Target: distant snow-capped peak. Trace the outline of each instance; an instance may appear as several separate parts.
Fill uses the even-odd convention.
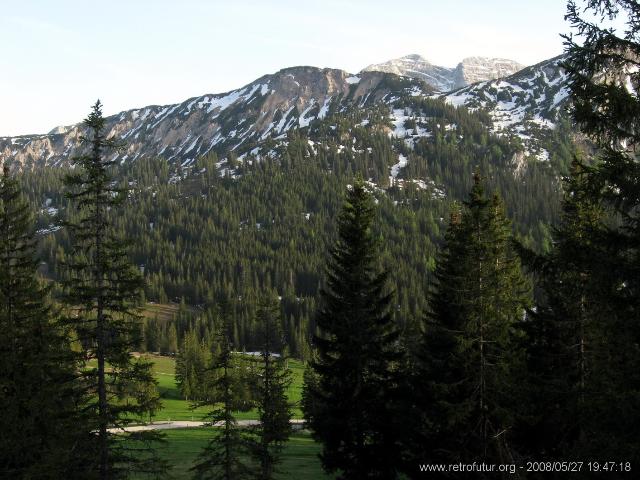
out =
[[[450,68],[434,65],[418,54],[413,54],[378,64],[370,65],[362,71],[379,71],[416,78],[424,81],[440,92],[448,92],[474,83],[508,76],[524,68],[524,66],[512,60],[499,58],[475,57],[467,57],[454,68]]]

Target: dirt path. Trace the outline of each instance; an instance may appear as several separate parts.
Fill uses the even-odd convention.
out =
[[[110,433],[143,431],[154,430],[178,429],[183,428],[194,428],[206,426],[208,422],[196,421],[167,421],[141,425],[131,426],[123,428],[113,428],[109,429]],[[260,424],[258,420],[238,420],[237,424],[242,427],[252,426]],[[304,425],[304,420],[298,419],[292,419],[291,422],[293,428],[300,428]],[[221,426],[221,424],[216,424],[216,426]]]

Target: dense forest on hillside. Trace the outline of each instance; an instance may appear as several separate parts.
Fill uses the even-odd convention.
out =
[[[291,131],[283,138],[267,140],[261,149],[264,155],[211,154],[198,160],[195,166],[186,169],[158,157],[119,165],[117,179],[130,196],[116,222],[122,234],[134,240],[130,248],[131,259],[145,273],[147,301],[183,303],[196,308],[183,308],[176,325],[177,344],[197,320],[207,325],[207,310],[220,297],[234,298],[236,344],[250,350],[255,349],[255,307],[260,292],[275,291],[282,299],[286,335],[293,355],[304,359],[309,353],[307,342],[315,328],[313,315],[328,247],[335,235],[334,220],[345,190],[358,172],[370,180],[369,187],[378,203],[380,221],[375,222],[376,234],[383,248],[383,261],[390,269],[396,293],[395,319],[410,330],[425,310],[424,293],[435,267],[435,258],[452,204],[465,198],[476,170],[486,177],[488,188],[502,194],[516,233],[524,244],[541,251],[549,248],[549,224],[556,219],[559,206],[559,176],[566,171],[573,150],[568,122],[561,123],[554,137],[548,139],[549,162],[525,158],[518,137],[500,137],[490,133],[491,122],[486,114],[453,107],[441,100],[407,97],[395,107],[403,109],[406,138],[395,138],[387,134],[393,126],[385,106],[336,112],[300,131]],[[39,219],[42,239],[43,272],[52,279],[59,279],[58,263],[64,259],[70,245],[66,229],[56,227],[69,211],[60,183],[64,168],[22,173],[22,179],[33,203],[42,209]],[[172,334],[170,325],[150,318],[148,328],[164,338]],[[409,160],[405,168],[399,169],[395,178],[388,173],[401,154]],[[412,138],[418,128],[433,133]],[[519,155],[521,164],[513,163]]]
[[[344,79],[353,103],[334,102],[310,125],[294,107],[275,111],[278,135],[201,156],[175,160],[186,141],[169,158],[134,157],[130,162],[98,99],[82,125],[83,136],[65,139],[70,162],[56,169],[29,170],[29,163],[3,164],[0,179],[0,440],[0,478],[109,480],[179,478],[225,480],[294,478],[377,479],[469,478],[564,478],[569,471],[586,478],[622,478],[637,470],[640,454],[640,133],[637,120],[640,116],[640,6],[634,2],[589,0],[580,6],[569,0],[565,17],[572,25],[559,75],[557,59],[538,69],[532,81],[555,86],[553,97],[537,92],[528,102],[557,106],[570,95],[570,120],[554,113],[501,106],[483,111],[455,107],[415,89],[355,97],[359,77]],[[625,23],[624,32],[583,19],[583,14]],[[497,97],[491,82],[478,82],[476,99]],[[309,448],[292,467],[293,445],[305,437]],[[530,92],[526,75],[509,88]],[[302,129],[283,128],[292,111]],[[459,89],[453,104],[464,104],[470,90]],[[184,429],[184,435],[164,435],[166,429]]]

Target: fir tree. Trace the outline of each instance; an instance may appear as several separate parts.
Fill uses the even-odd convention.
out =
[[[184,335],[183,341],[179,352],[176,358],[175,376],[177,385],[183,397],[187,400],[202,400],[204,396],[203,388],[205,383],[205,371],[208,360],[207,347],[203,341],[199,341],[194,329]]]
[[[67,224],[74,240],[73,254],[67,265],[67,276],[65,280],[65,300],[71,313],[68,319],[80,338],[86,363],[82,368],[87,404],[84,408],[92,415],[98,440],[97,467],[100,480],[124,477],[130,472],[138,470],[145,473],[161,472],[164,466],[149,449],[146,455],[140,453],[140,447],[131,447],[136,439],[148,446],[150,440],[159,437],[155,432],[141,432],[129,435],[126,442],[113,432],[127,425],[136,417],[142,417],[158,408],[158,397],[151,395],[139,396],[131,402],[122,402],[118,397],[126,384],[156,384],[151,371],[151,364],[141,359],[134,362],[131,352],[139,346],[141,338],[141,320],[137,308],[143,283],[140,274],[129,264],[125,242],[117,237],[113,227],[114,213],[125,198],[125,193],[117,189],[111,175],[113,161],[106,158],[111,150],[119,148],[116,140],[105,138],[105,122],[99,100],[84,123],[89,136],[83,138],[88,153],[74,158],[75,171],[66,177],[67,194],[76,209],[68,215],[72,218]]]
[[[509,438],[517,417],[517,380],[522,371],[522,343],[521,325],[529,297],[528,285],[520,271],[520,262],[511,244],[511,231],[502,202],[496,195],[487,199],[481,180],[477,174],[470,196],[461,209],[454,209],[436,269],[436,282],[429,294],[429,310],[425,321],[423,342],[419,352],[415,386],[418,411],[414,441],[418,448],[412,459],[417,462],[514,462]]]
[[[83,478],[91,476],[84,468],[90,461],[79,448],[79,444],[90,445],[92,440],[90,429],[75,406],[78,396],[75,386],[75,358],[56,313],[47,299],[49,290],[37,277],[36,272],[34,225],[33,216],[21,194],[19,184],[10,175],[6,164],[0,182],[0,364],[2,373],[0,377],[0,408],[3,412],[0,422],[0,478]]]
[[[398,383],[397,366],[402,357],[398,345],[398,332],[392,320],[390,311],[392,295],[386,288],[387,272],[380,270],[376,242],[372,230],[375,209],[371,195],[367,192],[363,181],[359,178],[350,189],[338,221],[338,239],[331,251],[326,273],[327,277],[326,286],[320,291],[321,305],[317,315],[319,334],[314,337],[318,359],[311,364],[318,376],[317,383],[307,382],[306,405],[313,405],[313,409],[305,411],[305,417],[313,431],[314,438],[324,444],[321,456],[323,468],[328,472],[339,472],[341,478],[355,479],[366,478],[396,478],[399,462],[398,441],[391,407]]]
[[[248,454],[248,445],[247,440],[237,425],[233,412],[246,409],[247,405],[242,402],[242,397],[239,393],[242,389],[238,367],[233,354],[229,331],[231,327],[230,316],[227,303],[222,305],[221,312],[221,323],[216,334],[217,346],[217,353],[213,355],[210,366],[212,383],[208,387],[208,398],[206,403],[214,407],[208,415],[208,423],[212,428],[212,437],[207,445],[200,454],[196,463],[191,469],[194,473],[194,478],[201,480],[236,480],[250,478],[250,471],[241,456]]]
[[[280,325],[280,304],[265,298],[260,303],[257,315],[257,321],[261,332],[260,359],[257,400],[257,405],[260,423],[254,431],[257,439],[252,448],[252,453],[260,468],[259,474],[255,476],[261,480],[271,480],[276,472],[276,467],[279,462],[283,445],[289,438],[291,431],[290,421],[292,417],[291,408],[286,395],[287,389],[291,382],[290,373],[285,364],[283,336]],[[279,356],[275,355],[277,350],[281,351]]]

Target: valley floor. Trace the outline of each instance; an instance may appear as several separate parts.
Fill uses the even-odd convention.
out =
[[[150,421],[155,422],[188,421],[195,422],[201,422],[208,411],[207,407],[192,408],[191,402],[183,399],[175,382],[175,361],[174,357],[144,354],[146,358],[153,362],[153,371],[157,380],[163,408],[154,414]],[[301,398],[304,367],[302,362],[295,360],[288,360],[288,367],[291,372],[291,384],[288,389],[287,396],[292,405],[293,419],[303,419],[299,404]],[[236,412],[236,420],[256,420],[258,416],[256,409],[245,412]],[[146,424],[150,420],[144,419]]]
[[[175,383],[175,358],[150,354],[143,354],[154,363],[153,370],[158,382],[163,408],[155,414],[152,420],[155,425],[132,426],[126,430],[159,429],[165,434],[166,442],[158,448],[158,452],[171,466],[170,477],[176,479],[185,479],[192,478],[192,474],[189,470],[211,436],[211,428],[203,426],[203,417],[208,408],[191,408],[191,403],[182,398]],[[312,480],[333,478],[323,473],[318,456],[322,447],[312,439],[308,431],[295,431],[284,448],[282,461],[277,479],[299,479]],[[289,399],[294,406],[293,410],[294,416],[292,423],[302,425],[302,417],[299,405],[301,396],[304,365],[297,360],[289,360],[288,365],[292,373],[292,382],[287,393]],[[236,417],[240,425],[254,425],[258,418],[256,410],[245,412],[238,412]]]
[[[321,447],[310,436],[308,432],[299,432],[292,435],[289,441],[284,447],[282,461],[279,467],[280,472],[276,478],[283,480],[328,480],[333,478],[325,474],[322,470],[318,456]],[[170,430],[166,431],[166,443],[158,448],[158,452],[162,458],[166,459],[172,467],[170,473],[171,478],[178,479],[187,479],[192,478],[192,474],[189,470],[193,465],[198,455],[210,437],[210,429],[201,427]]]

